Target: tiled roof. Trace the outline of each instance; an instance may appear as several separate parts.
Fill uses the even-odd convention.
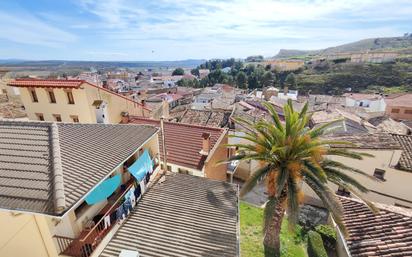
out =
[[[412,171],[412,136],[408,135],[404,135],[392,134],[393,138],[402,146],[402,150],[403,150],[398,164],[400,169],[405,170]]]
[[[0,208],[5,209],[35,212],[53,215],[59,215],[63,213],[76,203],[142,145],[148,139],[158,131],[150,126],[87,124],[74,124],[43,122],[24,122],[0,121]],[[55,200],[64,199],[63,203]]]
[[[345,141],[355,144],[353,145],[332,145],[332,147],[339,148],[348,148],[371,149],[391,149],[395,150],[398,149],[402,149],[400,144],[392,138],[391,134],[385,133],[357,133],[355,134],[331,135],[327,135],[323,137],[324,139],[331,140]]]
[[[53,79],[30,79],[22,78],[20,79],[16,79],[8,83],[9,86],[22,87],[35,87],[58,88],[80,88],[80,85],[84,84],[93,87],[111,94],[124,99],[134,104],[138,105],[147,110],[152,111],[145,107],[140,103],[122,95],[114,92],[108,89],[95,85],[83,80],[75,80]]]
[[[378,94],[371,94],[353,93],[347,93],[343,96],[351,98],[355,100],[378,100],[382,98],[382,96]]]
[[[217,256],[226,257],[239,256],[238,242],[238,205],[237,186],[223,182],[211,180],[195,176],[173,173],[167,177],[163,183],[154,185],[144,196],[130,216],[119,229],[100,255],[102,257],[118,257],[121,250],[139,251],[140,256],[149,257],[160,257],[167,256],[171,257],[190,256]]]
[[[20,78],[22,79],[17,79],[12,81],[8,83],[9,86],[20,87],[44,87],[63,88],[79,88],[81,84],[85,83],[85,81],[83,80],[72,80],[50,79],[32,79]]]
[[[393,97],[389,97],[385,99],[386,104],[389,106],[393,106],[408,107],[412,107],[412,94],[410,93],[407,93],[399,95]]]
[[[210,148],[213,149],[219,139],[226,131],[225,129],[201,126],[170,122],[164,122],[166,148],[167,152],[167,161],[171,163],[185,167],[201,170],[203,167],[206,156],[200,154],[202,147],[202,133],[210,133],[211,144]],[[160,121],[158,120],[149,119],[133,116],[129,117],[129,123],[138,124],[145,124],[160,127]],[[163,146],[160,133],[159,134],[159,138],[160,148],[163,149]],[[164,151],[160,150],[162,160]]]
[[[344,211],[344,222],[348,231],[349,236],[346,240],[351,256],[356,257],[395,256],[412,256],[412,212],[400,208],[378,205],[376,206],[380,209],[379,213],[375,214],[362,203],[353,199],[341,198]]]
[[[191,124],[204,126],[221,127],[225,126],[228,122],[229,116],[230,116],[230,112],[217,111],[201,110],[187,109],[183,115],[180,120],[181,123]]]
[[[401,122],[396,121],[386,116],[380,116],[369,119],[368,121],[376,127],[377,131],[390,133],[401,134],[407,134],[409,129],[406,125]]]

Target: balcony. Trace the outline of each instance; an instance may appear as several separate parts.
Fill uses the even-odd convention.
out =
[[[116,225],[117,221],[111,222],[110,226],[105,226],[105,218],[109,216],[122,204],[122,200],[127,192],[131,189],[135,180],[132,176],[129,181],[121,186],[119,191],[114,194],[107,199],[109,203],[98,213],[94,216],[102,216],[94,225],[92,225],[88,228],[84,229],[77,238],[70,238],[68,237],[55,235],[56,242],[58,247],[59,254],[68,256],[77,257],[89,257],[98,246],[104,238]],[[159,166],[157,162],[155,162],[153,170],[155,171]]]

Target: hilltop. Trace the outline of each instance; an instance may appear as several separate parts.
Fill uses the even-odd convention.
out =
[[[318,50],[299,50],[281,49],[277,55],[273,58],[292,58],[309,56],[318,55],[326,55],[339,53],[350,52],[360,52],[377,50],[388,49],[399,49],[412,47],[412,34],[407,33],[403,36],[399,37],[389,37],[375,38],[365,39],[350,43]]]

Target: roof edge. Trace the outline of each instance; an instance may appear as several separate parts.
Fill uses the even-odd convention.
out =
[[[53,122],[50,127],[51,141],[51,148],[53,171],[53,181],[54,201],[54,205],[55,211],[59,213],[65,210],[66,206],[65,194],[64,185],[63,172],[61,160],[61,155],[59,137],[58,128],[57,124]]]

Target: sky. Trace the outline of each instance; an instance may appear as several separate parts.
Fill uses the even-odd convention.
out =
[[[302,1],[294,0],[271,1],[267,0],[143,0],[18,0],[12,1],[0,1],[0,59],[61,60],[130,61],[149,61],[224,58],[244,58],[251,55],[273,56],[281,49],[319,49],[373,37],[383,37],[400,36],[407,32],[412,32],[412,0],[306,0]]]

